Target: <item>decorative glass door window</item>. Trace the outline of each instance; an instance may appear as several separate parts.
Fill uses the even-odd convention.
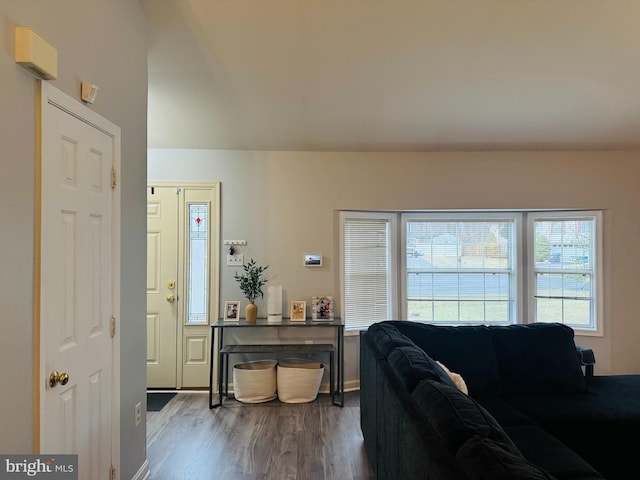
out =
[[[189,220],[188,235],[187,289],[188,297],[186,323],[191,324],[206,323],[208,316],[208,282],[209,220],[209,203],[188,203]]]

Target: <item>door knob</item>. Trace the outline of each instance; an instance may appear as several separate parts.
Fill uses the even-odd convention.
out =
[[[56,370],[55,370],[51,372],[49,379],[49,383],[50,387],[54,387],[58,384],[63,385],[63,386],[67,384],[69,380],[69,376],[66,372],[60,373]]]
[[[175,295],[169,295],[168,297],[167,295],[166,301],[170,303],[174,303],[176,299]]]

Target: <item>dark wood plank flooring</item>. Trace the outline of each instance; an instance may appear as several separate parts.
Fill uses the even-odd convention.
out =
[[[223,408],[208,410],[208,393],[179,393],[159,412],[147,412],[147,455],[151,471],[151,480],[251,480],[255,479],[294,480],[374,479],[366,458],[359,422],[359,405],[358,392],[346,393],[344,408],[333,406],[328,395],[321,393],[314,402],[303,404],[286,404],[276,401],[259,404],[243,404],[232,400],[226,400]]]

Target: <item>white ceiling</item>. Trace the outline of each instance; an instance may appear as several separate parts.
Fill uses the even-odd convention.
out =
[[[596,149],[638,148],[640,144],[640,0],[139,0],[149,21],[151,36],[149,55],[149,147],[266,150],[365,151]]]

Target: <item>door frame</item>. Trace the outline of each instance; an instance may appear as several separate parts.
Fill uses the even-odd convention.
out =
[[[43,350],[45,343],[43,336],[46,330],[41,326],[40,303],[41,290],[42,218],[42,130],[47,127],[41,119],[47,105],[52,105],[110,136],[113,142],[113,168],[118,174],[121,170],[121,129],[117,126],[46,82],[39,80],[37,105],[36,146],[36,209],[35,220],[36,224],[35,253],[34,326],[34,413],[34,452],[39,453],[41,449],[41,428],[44,405],[44,395],[46,388],[45,356]],[[112,289],[111,310],[118,328],[121,321],[120,312],[120,286],[121,274],[120,270],[121,248],[121,182],[118,177],[112,196]],[[120,328],[117,329],[112,341],[111,415],[111,462],[117,473],[120,469]]]
[[[220,299],[221,229],[221,182],[159,181],[147,179],[147,188],[156,187],[183,189],[187,188],[211,190],[212,198],[215,202],[215,211],[210,211],[209,229],[211,233],[209,251],[210,255],[209,268],[209,285],[215,286],[215,291],[212,287],[209,292],[209,321],[206,325],[209,330],[211,325],[216,321],[219,314]],[[183,368],[185,321],[185,311],[186,305],[184,300],[180,300],[179,305],[177,324],[176,367],[176,389],[183,389]],[[185,215],[183,208],[187,203],[181,202],[178,208],[178,223],[176,233],[178,237],[178,251],[180,256],[185,253],[185,245],[188,240],[184,221]],[[179,298],[186,299],[186,265],[183,259],[178,259],[178,290]],[[209,358],[210,364],[217,360],[217,354],[213,358]],[[209,342],[215,341],[209,333]],[[208,348],[207,353],[212,349]]]

